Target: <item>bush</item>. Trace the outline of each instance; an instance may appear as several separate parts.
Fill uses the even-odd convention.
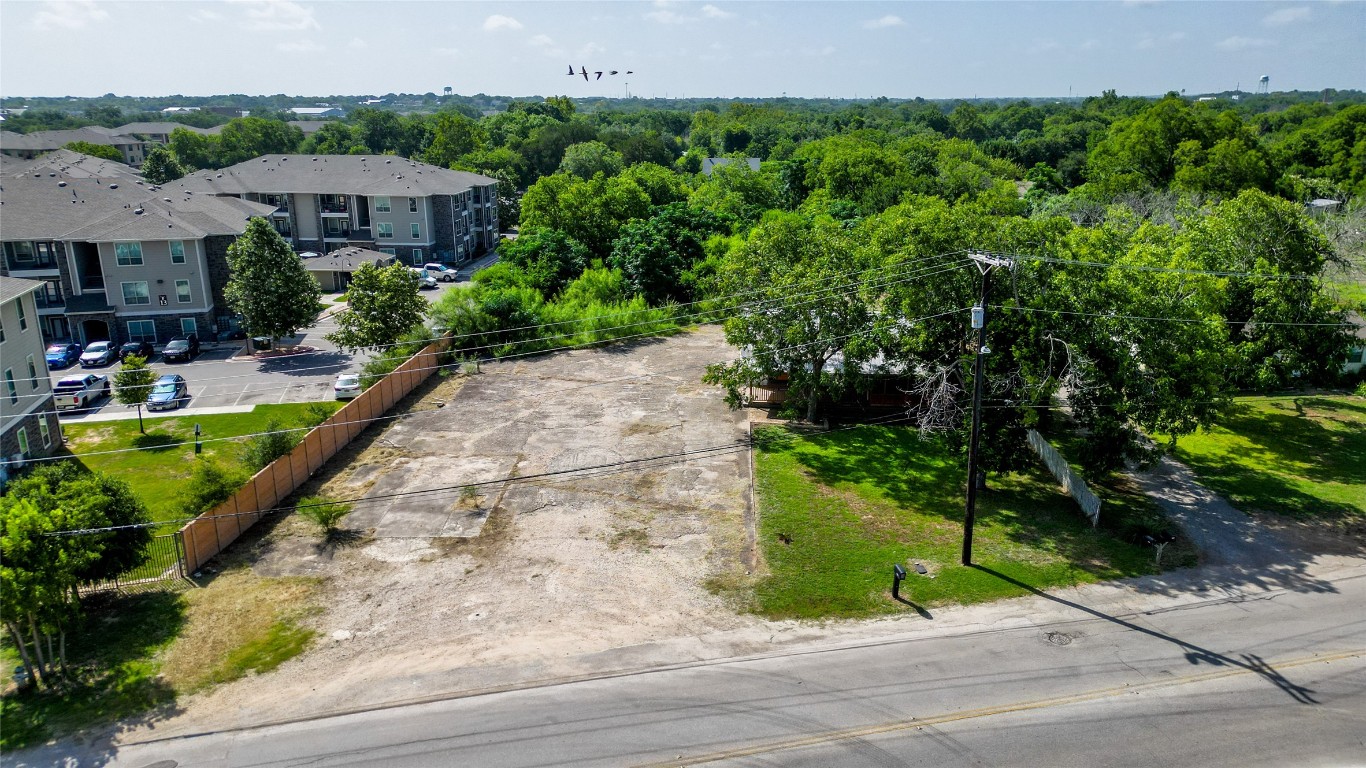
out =
[[[318,402],[312,402],[307,405],[303,414],[300,418],[301,425],[311,429],[320,425],[330,418],[336,409],[331,404]]]
[[[1366,397],[1366,381],[1362,381],[1362,382],[1358,384],[1355,390],[1355,395],[1361,397]]]
[[[339,521],[352,510],[349,504],[339,502],[335,502],[320,496],[312,496],[301,499],[296,507],[298,513],[305,518],[317,525],[325,536],[330,536],[337,531]]]
[[[277,459],[289,453],[301,438],[298,432],[284,431],[284,425],[275,418],[267,422],[263,432],[248,439],[242,449],[242,461],[254,471],[259,471]]]
[[[187,516],[196,516],[212,509],[233,496],[245,483],[249,478],[246,472],[236,468],[228,468],[211,459],[201,457],[196,460],[190,478],[184,486],[182,501]]]

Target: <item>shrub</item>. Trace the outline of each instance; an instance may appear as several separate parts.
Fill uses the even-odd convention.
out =
[[[208,511],[230,498],[235,494],[250,477],[240,469],[226,467],[211,459],[200,457],[195,462],[190,478],[185,485],[182,495],[182,503],[188,516],[195,516]]]
[[[303,414],[300,418],[302,426],[312,429],[322,424],[335,413],[335,408],[330,404],[318,402],[312,402],[307,405]]]
[[[339,522],[351,509],[349,504],[332,501],[320,496],[310,496],[300,500],[296,508],[300,515],[317,525],[325,536],[330,536],[337,531]]]
[[[285,431],[282,423],[274,418],[267,422],[263,432],[248,439],[244,444],[242,450],[242,461],[254,471],[258,471],[289,452],[301,438],[297,432]]]

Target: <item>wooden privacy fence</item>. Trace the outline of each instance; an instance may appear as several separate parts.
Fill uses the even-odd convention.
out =
[[[256,473],[234,496],[208,512],[203,513],[180,530],[183,541],[186,573],[192,573],[228,546],[265,513],[276,507],[377,418],[383,415],[396,403],[436,372],[440,355],[449,343],[444,339],[429,345],[373,385],[307,434],[293,450]]]

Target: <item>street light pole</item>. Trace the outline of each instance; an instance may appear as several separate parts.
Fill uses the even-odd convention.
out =
[[[968,462],[964,532],[961,561],[963,565],[971,565],[973,531],[975,520],[975,510],[978,485],[978,472],[981,417],[981,404],[984,380],[984,357],[991,352],[986,345],[986,310],[990,284],[990,274],[993,267],[1011,267],[1011,261],[980,253],[970,253],[969,257],[973,259],[982,275],[979,304],[971,310],[972,327],[978,331],[974,369],[974,388]]]

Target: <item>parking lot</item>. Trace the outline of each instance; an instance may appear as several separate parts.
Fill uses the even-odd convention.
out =
[[[307,349],[298,353],[271,357],[254,357],[244,353],[244,341],[204,343],[199,356],[189,363],[166,363],[159,354],[148,361],[157,374],[174,373],[184,376],[188,383],[190,400],[182,409],[191,413],[248,410],[256,404],[307,402],[333,399],[332,386],[339,373],[359,370],[369,357],[367,352],[352,354],[340,350],[324,337],[337,329],[334,318],[328,314],[313,327],[280,342],[277,347]],[[111,398],[92,403],[86,411],[60,410],[62,421],[101,421],[136,417],[136,411],[117,403]],[[53,385],[63,378],[91,373],[112,378],[120,368],[117,363],[108,366],[85,368],[75,365],[50,372]],[[469,279],[462,274],[461,283],[440,283],[436,290],[423,291],[422,295],[432,302]]]

